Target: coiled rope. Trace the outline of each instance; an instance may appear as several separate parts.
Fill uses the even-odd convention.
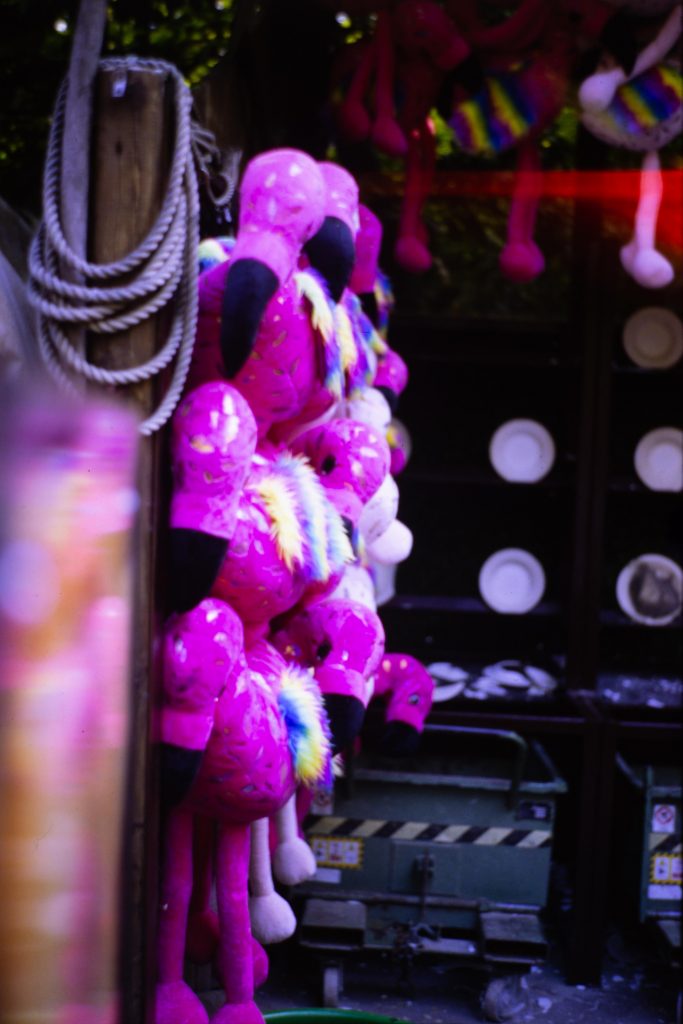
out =
[[[43,188],[43,219],[29,251],[29,296],[38,313],[39,347],[45,365],[58,383],[72,392],[84,390],[87,380],[107,386],[127,385],[150,379],[176,360],[171,382],[157,409],[139,427],[141,433],[148,436],[164,425],[180,400],[190,364],[197,321],[197,253],[199,242],[199,199],[193,152],[190,92],[176,67],[159,60],[126,57],[101,60],[100,69],[116,71],[149,70],[170,75],[175,85],[175,139],[167,190],[155,224],[139,246],[119,261],[97,264],[81,258],[70,248],[61,227],[59,209],[61,150],[66,96],[66,80],[59,92],[48,142]],[[125,331],[157,313],[172,301],[173,307],[170,329],[163,347],[148,361],[126,369],[110,370],[94,365],[77,351],[67,335],[69,325],[103,335]],[[64,276],[75,276],[89,283],[75,283]]]

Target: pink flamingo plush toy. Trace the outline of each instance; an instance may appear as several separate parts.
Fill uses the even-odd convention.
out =
[[[395,256],[398,262],[409,271],[422,272],[430,267],[431,259],[427,243],[427,233],[421,218],[422,207],[431,187],[435,158],[434,129],[429,115],[448,73],[457,68],[469,54],[469,47],[441,5],[431,0],[401,0],[397,4],[377,11],[375,32],[368,41],[339,110],[340,133],[351,142],[369,138],[381,151],[405,159],[406,177]],[[374,78],[374,113],[369,113],[367,101]]]
[[[321,365],[328,361],[333,374],[334,353],[324,351],[332,333],[317,326],[297,275],[303,246],[323,225],[325,205],[325,183],[315,160],[299,150],[270,150],[251,159],[241,182],[239,226],[234,246],[224,260],[201,274],[199,286],[199,316],[193,359],[188,380],[188,391],[209,379],[229,379],[248,401],[257,422],[260,439],[264,439],[273,424],[293,417],[316,399],[319,415],[335,401],[334,386],[326,387]],[[318,289],[325,290],[324,282],[319,278]]]
[[[193,879],[192,852],[195,821],[217,822],[214,864],[219,927],[218,968],[225,989],[226,1003],[212,1018],[218,1024],[263,1024],[263,1018],[254,1001],[254,955],[248,907],[249,827],[255,820],[269,817],[293,794],[297,781],[285,723],[272,688],[257,673],[249,670],[243,656],[241,623],[235,612],[222,602],[210,597],[188,612],[170,617],[165,634],[165,705],[162,721],[162,736],[173,741],[205,744],[199,772],[184,800],[169,813],[162,878],[155,1022],[159,1024],[203,1024],[209,1019],[199,999],[183,981],[187,919]]]
[[[243,623],[235,610],[217,597],[205,597],[189,610],[171,615],[165,631],[164,703],[160,724],[161,742],[175,751],[193,751],[200,756],[199,769],[187,792],[168,814],[159,932],[159,980],[156,1007],[156,1024],[200,1024],[208,1019],[198,999],[184,983],[182,974],[193,877],[192,844],[195,827],[207,838],[213,833],[205,821],[216,822],[217,836],[213,861],[218,909],[218,967],[228,1000],[214,1019],[222,1024],[261,1024],[263,1018],[253,1001],[255,946],[251,938],[248,901],[249,825],[278,811],[293,794],[298,780],[314,781],[323,774],[328,746],[318,691],[307,674],[292,674],[287,698],[298,705],[288,720],[299,719],[299,729],[288,729],[281,694],[269,679],[263,653],[249,665],[245,657]],[[172,437],[174,485],[171,501],[171,528],[221,538],[229,551],[240,518],[243,493],[256,445],[257,429],[251,410],[239,392],[225,381],[214,381],[201,386],[184,399],[174,417]],[[305,738],[305,749],[293,742],[297,736]]]

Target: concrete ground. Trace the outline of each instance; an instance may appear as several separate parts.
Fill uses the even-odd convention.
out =
[[[511,973],[494,976],[479,970],[445,961],[414,966],[409,981],[400,979],[394,963],[362,957],[344,967],[339,1007],[398,1019],[413,1024],[481,1024],[489,1019],[523,1024],[680,1024],[680,976],[673,964],[652,949],[638,932],[626,938],[614,930],[608,939],[601,987],[570,985],[564,980],[562,957],[552,942],[549,960],[519,976]],[[322,1006],[322,968],[313,958],[292,941],[269,949],[271,967],[269,979],[257,993],[257,1002],[263,1013]],[[219,991],[205,991],[202,996],[209,1011],[223,1003]]]

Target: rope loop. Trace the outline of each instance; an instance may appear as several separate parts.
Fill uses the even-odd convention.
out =
[[[155,223],[139,245],[120,260],[98,264],[78,256],[68,244],[60,219],[60,174],[67,79],[59,89],[49,137],[43,183],[43,219],[29,250],[29,296],[38,314],[38,344],[44,362],[58,384],[72,393],[82,391],[88,381],[108,387],[118,387],[150,379],[176,361],[170,384],[156,411],[140,424],[140,432],[148,436],[164,426],[180,400],[190,366],[197,320],[197,253],[199,242],[199,202],[196,163],[204,174],[206,154],[210,152],[210,134],[192,121],[192,96],[178,69],[164,61],[132,57],[102,59],[99,69],[116,72],[115,91],[124,92],[127,71],[146,70],[169,76],[174,86],[175,134],[167,189]],[[68,332],[84,328],[98,335],[115,335],[143,322],[171,303],[172,309],[167,339],[160,350],[143,364],[115,371],[96,366],[79,353]],[[232,196],[234,185],[226,188],[226,204]]]

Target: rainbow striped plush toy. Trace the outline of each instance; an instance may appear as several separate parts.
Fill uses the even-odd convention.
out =
[[[683,83],[678,48],[683,24],[683,5],[659,0],[629,0],[625,6],[640,14],[661,14],[664,7],[668,7],[655,35],[638,54],[630,71],[620,65],[598,70],[581,84],[578,95],[582,110],[582,122],[589,131],[606,144],[643,153],[640,193],[631,240],[620,250],[622,266],[637,283],[646,288],[662,288],[672,281],[674,273],[671,263],[656,247],[656,228],[662,193],[659,151],[680,134],[683,126]]]

